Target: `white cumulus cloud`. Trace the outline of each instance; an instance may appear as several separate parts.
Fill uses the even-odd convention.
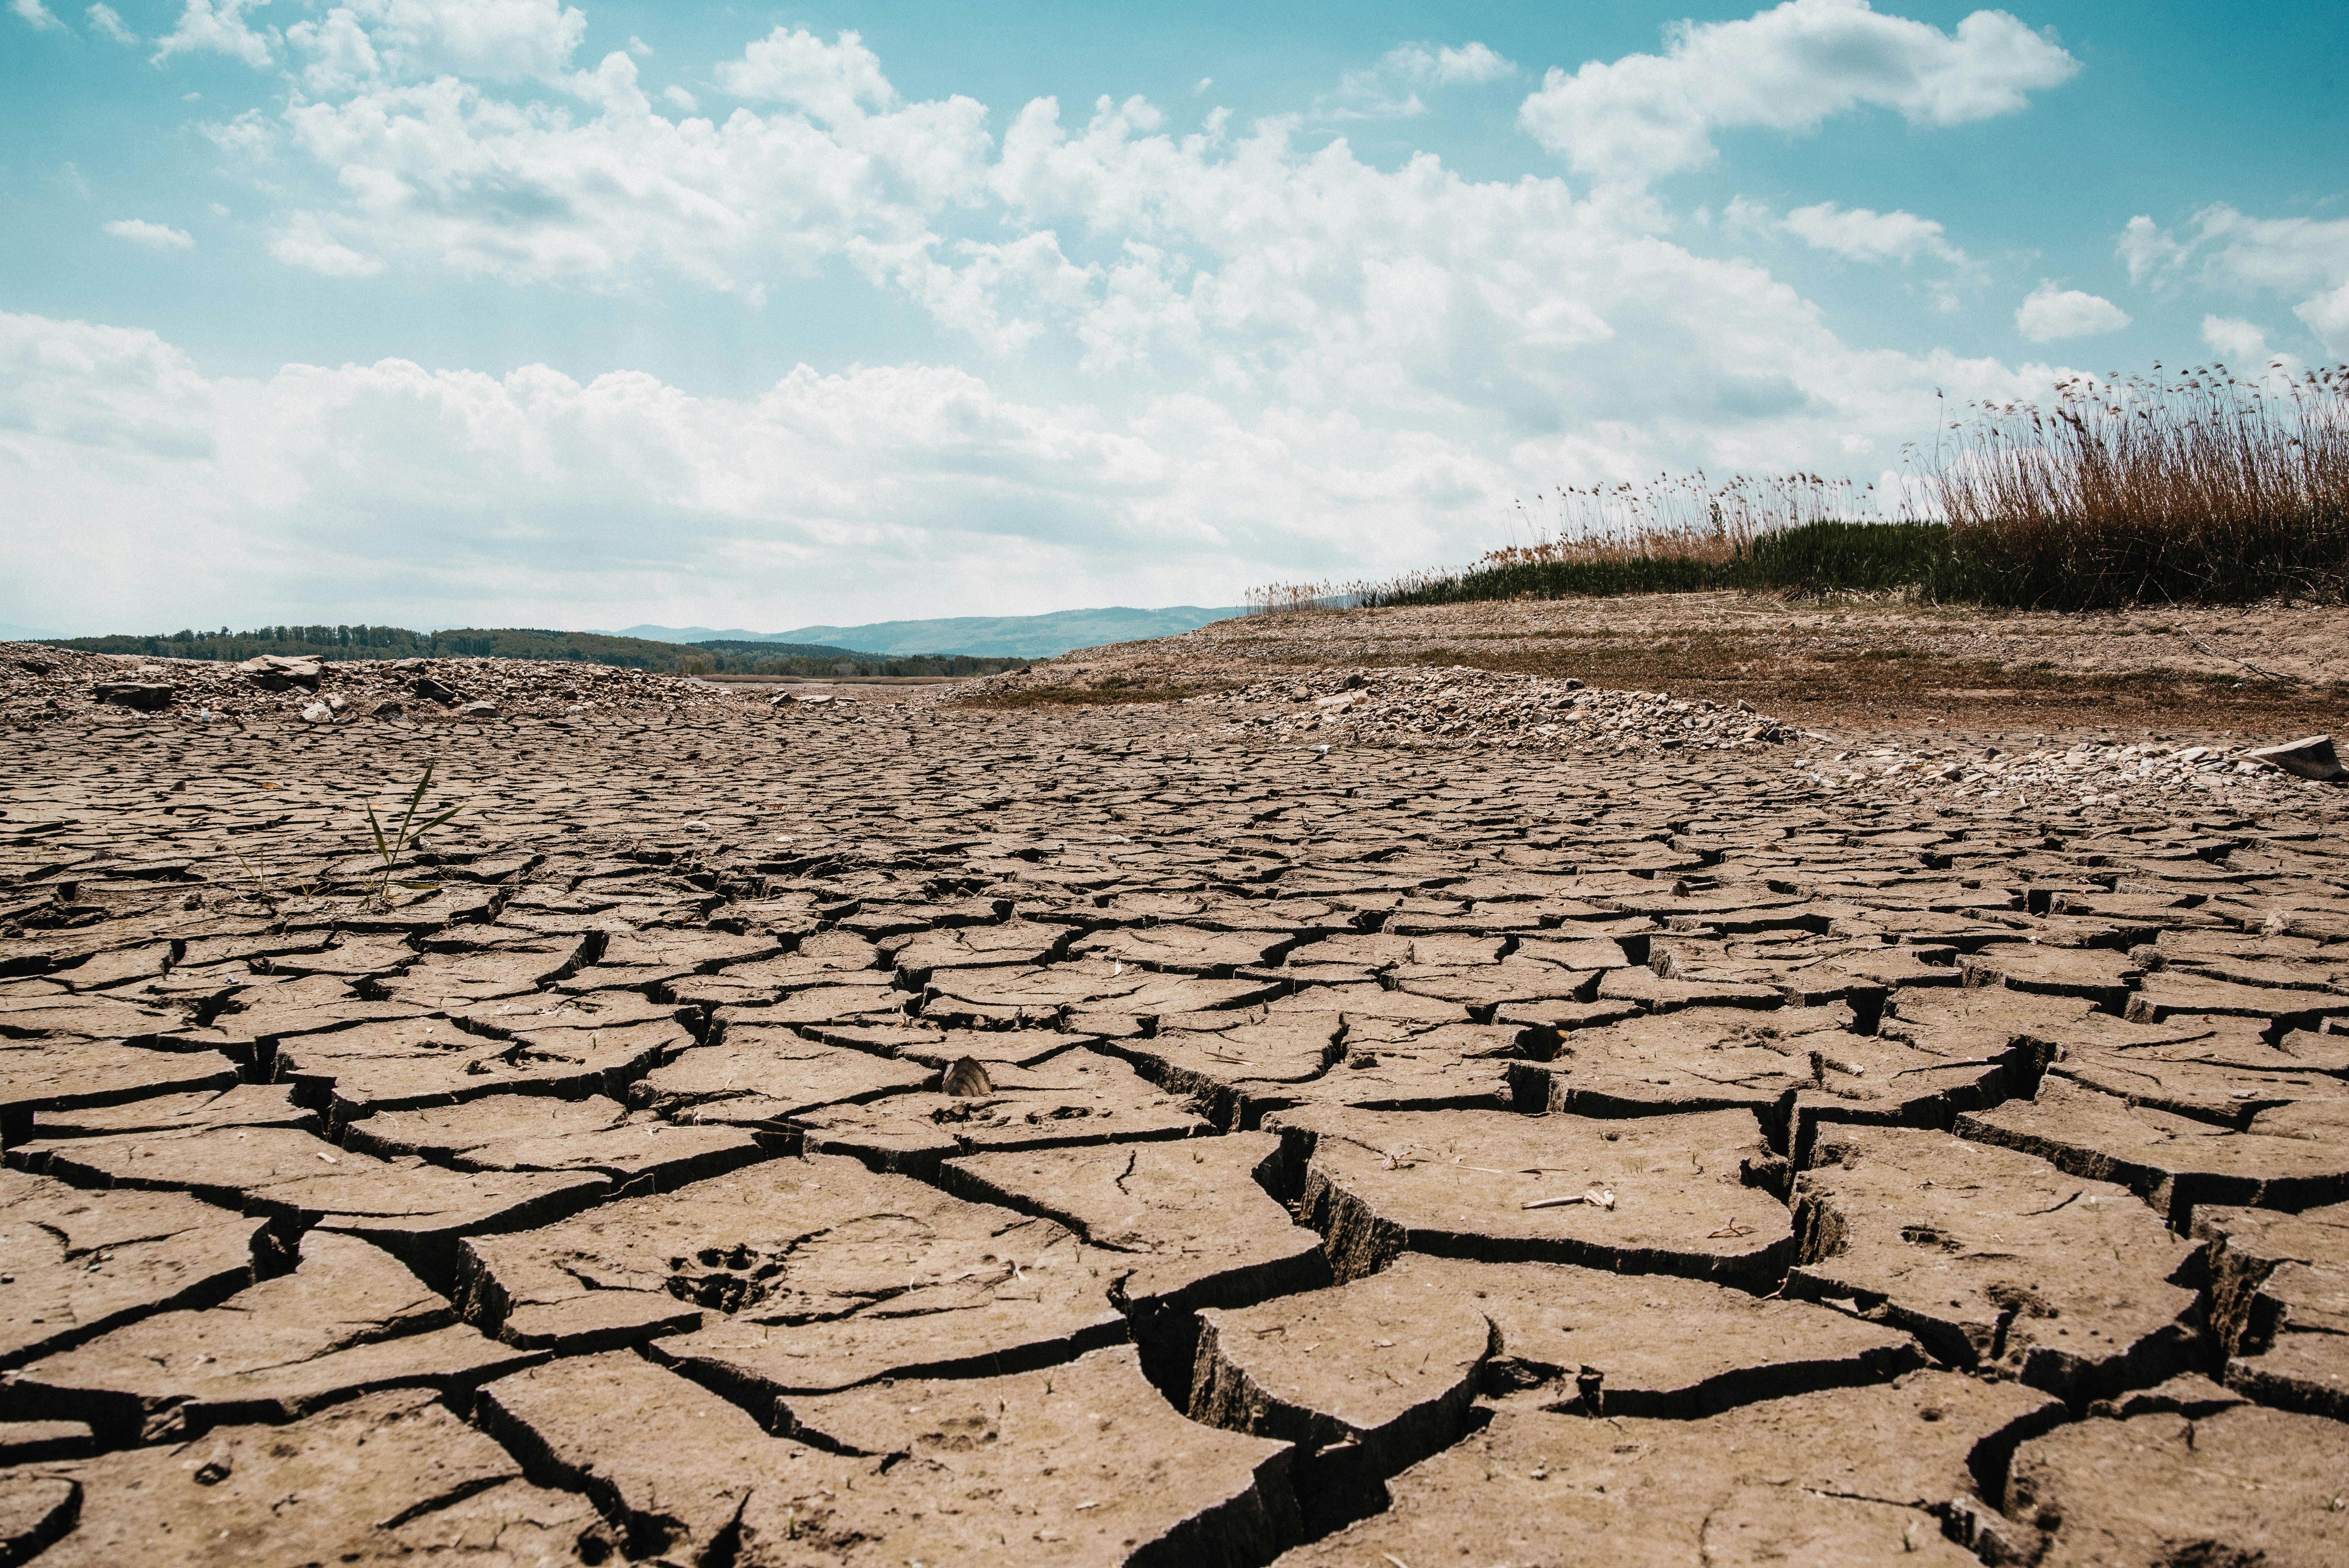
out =
[[[1482,85],[1514,76],[1519,67],[1483,43],[1473,41],[1458,46],[1416,42],[1395,46],[1372,67],[1346,74],[1338,88],[1317,102],[1316,112],[1323,119],[1341,120],[1410,118],[1428,112],[1416,89]]]
[[[340,101],[295,104],[274,132],[277,152],[308,160],[324,177],[318,201],[283,222],[275,253],[289,263],[354,273],[379,264],[616,291],[671,278],[756,299],[770,283],[842,257],[988,354],[1086,377],[1115,404],[1177,393],[1212,400],[1235,420],[1337,421],[1440,441],[1531,482],[1670,466],[1817,465],[1897,446],[1924,427],[1936,379],[2023,387],[2002,367],[1847,348],[1799,294],[1752,262],[1703,258],[1659,236],[1644,212],[1577,201],[1559,178],[1472,181],[1424,154],[1391,171],[1361,161],[1341,142],[1306,148],[1288,121],[1263,122],[1244,136],[1174,133],[1147,100],[1101,101],[1073,124],[1047,98],[1013,113],[998,148],[971,100],[904,102],[855,44],[785,32],[745,55],[786,107],[673,123],[629,90],[634,65],[611,56],[612,94],[593,117],[504,98],[458,79],[365,89]],[[1908,214],[1845,215],[1843,242],[1893,250],[1930,238]]]
[[[88,6],[86,14],[93,29],[119,44],[135,45],[140,42],[139,36],[129,28],[112,6],[99,2]]]
[[[2130,219],[2116,245],[2133,280],[2169,289],[2186,283],[2240,296],[2276,295],[2293,300],[2293,312],[2331,354],[2349,354],[2349,219],[2259,218],[2220,202],[2193,213],[2191,232],[2182,240],[2145,214]]]
[[[1473,41],[1459,46],[1417,43],[1400,46],[1385,57],[1384,64],[1400,77],[1434,86],[1477,85],[1503,79],[1516,74],[1518,67],[1482,42]]]
[[[876,58],[854,30],[843,32],[829,46],[812,33],[778,26],[766,37],[747,46],[742,59],[719,63],[714,74],[719,86],[733,97],[756,101],[775,101],[799,108],[819,119],[837,125],[890,108],[897,97]]]
[[[2043,280],[2015,313],[2016,329],[2030,342],[2042,343],[2094,335],[2122,329],[2131,325],[2132,317],[2107,299],[2081,291],[2059,288],[2052,280]]]
[[[1810,303],[1754,263],[1703,258],[1661,237],[1647,209],[1578,201],[1559,178],[1471,181],[1424,153],[1389,171],[1360,160],[1342,141],[1306,148],[1290,120],[1177,135],[1146,99],[1100,100],[1079,123],[1042,98],[1011,114],[999,147],[973,99],[905,101],[859,40],[777,29],[719,73],[733,93],[757,93],[779,107],[673,122],[646,100],[625,53],[605,58],[593,114],[502,95],[460,78],[367,86],[337,99],[293,103],[274,127],[240,120],[214,135],[279,181],[297,163],[317,175],[311,196],[279,217],[273,253],[290,264],[355,276],[385,266],[616,291],[672,279],[757,300],[771,284],[841,257],[987,352],[1096,377],[1143,376],[1145,391],[1186,387],[1260,407],[1268,400],[1490,440],[1563,440],[1586,421],[1613,418],[1614,465],[1816,462],[1856,443],[1900,442],[1928,419],[1908,398],[1930,382],[1926,358],[1857,355],[1838,342]],[[1930,219],[1820,205],[1795,221],[1807,238],[1860,256],[1956,255]]]
[[[49,10],[43,0],[11,0],[10,9],[16,16],[38,31],[68,31],[64,23]]]
[[[1959,264],[1967,262],[1963,252],[1947,242],[1943,224],[1900,210],[1883,213],[1864,208],[1843,209],[1829,201],[1794,209],[1787,213],[1783,227],[1806,244],[1851,260],[1865,262],[1899,261],[1905,263],[1925,254]]]
[[[367,25],[378,50],[398,69],[419,75],[449,72],[485,78],[551,77],[568,67],[585,34],[586,19],[582,11],[553,0],[352,0],[355,14]]]
[[[270,254],[281,263],[335,277],[366,277],[384,270],[380,260],[359,253],[332,238],[316,213],[299,212],[293,214],[269,244]]]
[[[988,140],[984,107],[966,98],[905,106],[887,113],[845,113],[842,98],[828,102],[846,118],[827,127],[793,109],[675,122],[656,112],[636,85],[635,62],[617,51],[572,87],[595,96],[595,113],[583,119],[558,106],[499,98],[458,77],[368,88],[340,100],[292,104],[262,151],[283,145],[331,175],[335,204],[313,209],[319,230],[336,243],[366,255],[517,282],[568,282],[605,288],[651,272],[730,292],[746,292],[772,273],[801,273],[857,236],[898,240],[921,232],[925,207],[979,190]]]
[[[2230,363],[2248,365],[2265,360],[2269,356],[2265,332],[2251,322],[2240,318],[2221,316],[2214,314],[2204,315],[2200,328],[2201,340],[2212,352]]]
[[[753,395],[719,397],[622,367],[577,379],[543,366],[293,366],[257,378],[210,375],[151,334],[21,315],[0,329],[0,484],[29,518],[77,518],[73,549],[38,565],[42,593],[104,582],[133,622],[263,614],[577,625],[648,619],[756,624],[1116,600],[1225,602],[1249,581],[1462,562],[1494,544],[1515,495],[1665,469],[1879,471],[1934,421],[1936,387],[1961,399],[2042,393],[2061,367],[1847,345],[1822,309],[1757,261],[1692,250],[1656,200],[1578,196],[1562,173],[1473,180],[1430,153],[1373,162],[1291,118],[1184,130],[1147,99],[1029,102],[998,117],[969,98],[908,100],[858,37],[774,29],[713,74],[735,103],[722,117],[670,119],[619,49],[586,70],[567,63],[555,6],[530,8],[552,43],[507,82],[389,64],[388,8],[314,7],[285,106],[205,128],[225,160],[254,176],[247,213],[281,264],[353,281],[387,272],[627,294],[681,286],[755,300],[793,277],[907,300],[939,324],[948,364],[900,362],[830,376],[802,366]],[[1931,219],[1818,202],[1782,221],[1748,203],[1730,214],[1859,260],[1959,257]],[[186,498],[187,531],[141,556],[164,498]],[[1431,47],[1404,72],[1490,72]]]
[[[158,40],[152,60],[160,65],[178,54],[209,52],[227,54],[258,69],[273,64],[272,45],[277,35],[274,27],[256,30],[245,21],[245,12],[268,5],[268,0],[185,0],[183,9],[173,30]]]
[[[104,232],[145,247],[159,250],[183,250],[192,248],[195,241],[187,232],[159,223],[135,219],[124,219],[107,222],[101,226]]]
[[[1635,473],[1693,457],[1730,463],[1858,456],[1930,421],[1936,384],[1964,397],[2017,395],[2039,380],[1990,363],[1848,353],[1817,329],[1787,341],[1798,304],[1754,273],[1714,279],[1702,366],[1646,377],[1623,374],[1608,325],[1553,298],[1523,325],[1563,353],[1595,350],[1604,400],[1580,399],[1547,428],[1462,417],[1441,362],[1485,353],[1487,339],[1463,327],[1464,290],[1441,269],[1386,259],[1370,273],[1361,317],[1328,316],[1329,327],[1383,335],[1380,358],[1342,356],[1327,368],[1384,383],[1361,398],[1299,377],[1296,392],[1253,398],[1185,385],[1120,407],[1010,397],[965,368],[912,363],[825,375],[803,366],[748,397],[712,397],[625,369],[581,380],[534,364],[499,376],[391,360],[332,367],[290,365],[265,377],[212,377],[154,333],[0,313],[0,475],[22,517],[74,519],[8,583],[21,608],[128,627],[274,615],[438,624],[607,624],[642,618],[773,625],[993,607],[1007,613],[1087,602],[1226,603],[1247,583],[1348,568],[1379,573],[1469,557],[1489,545],[1510,497],[1566,479]],[[1704,279],[1705,266],[1686,262],[1640,284],[1663,299]]]
[[[2295,306],[2295,313],[2325,346],[2328,352],[2338,355],[2349,355],[2349,283],[2328,292],[2312,295]]]
[[[2187,254],[2187,247],[2180,245],[2169,232],[2157,225],[2150,216],[2137,215],[2127,223],[2116,245],[2116,253],[2127,268],[2131,283],[2138,284],[2176,266]]]
[[[305,87],[316,93],[344,92],[378,78],[406,80],[451,74],[486,80],[561,81],[585,34],[586,21],[583,12],[554,0],[346,0],[285,29],[285,42],[308,58],[302,73]]]
[[[1865,107],[1890,108],[1913,123],[1949,126],[2019,110],[2030,92],[2059,85],[2076,72],[2079,63],[2058,45],[2004,11],[1975,11],[1946,33],[1930,24],[1875,12],[1865,0],[1790,0],[1743,21],[1675,24],[1665,53],[1586,63],[1572,76],[1554,67],[1519,110],[1524,128],[1578,172],[1603,181],[1638,182],[1714,160],[1713,131],[1735,127],[1810,131],[1832,116]]]
[[[384,67],[372,36],[355,14],[347,7],[336,7],[324,17],[297,23],[288,33],[289,41],[309,57],[303,72],[304,83],[312,92],[325,94],[351,90],[378,77]]]
[[[579,381],[538,365],[499,377],[388,361],[333,368],[292,365],[265,378],[211,377],[151,333],[0,313],[0,464],[19,503],[78,523],[11,584],[25,602],[140,624],[285,612],[382,621],[398,613],[446,624],[592,624],[703,605],[761,624],[990,603],[1042,610],[1074,601],[1170,603],[1237,589],[1294,559],[1299,517],[1327,538],[1376,536],[1401,552],[1440,551],[1439,521],[1464,503],[1495,505],[1495,470],[1440,441],[1306,421],[1243,422],[1205,399],[1169,397],[1128,418],[1014,401],[958,368],[906,365],[826,377],[802,366],[749,397],[707,397],[630,371]]]

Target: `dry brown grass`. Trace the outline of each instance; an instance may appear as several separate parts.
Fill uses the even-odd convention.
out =
[[[2282,593],[2335,595],[2349,574],[2349,366],[2250,382],[2209,366],[2173,376],[2109,379],[2077,378],[2057,385],[2053,407],[2016,403],[1975,405],[1967,418],[1951,423],[1930,459],[1928,485],[1951,531],[1956,557],[1982,578],[1984,595],[1999,603],[2074,608],[2163,601],[2239,600]]]
[[[2212,366],[2169,376],[2070,379],[2054,387],[2050,403],[1983,403],[1938,425],[1930,449],[1908,452],[1912,479],[1889,490],[1812,473],[1714,480],[1703,473],[1542,491],[1516,507],[1526,539],[1490,552],[1469,567],[1413,573],[1389,582],[1275,583],[1247,591],[1245,601],[1259,614],[1351,606],[1733,589],[1820,592],[1911,590],[1938,600],[2046,609],[2103,608],[2146,603],[2240,602],[2282,593],[2336,598],[2349,583],[2349,366],[2242,381]]]

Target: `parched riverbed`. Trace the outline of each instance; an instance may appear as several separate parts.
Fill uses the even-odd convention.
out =
[[[1926,1561],[2340,1563],[2349,1538],[2349,791],[2246,762],[2260,735],[2034,734],[2012,713],[2000,748],[1599,677],[1332,659],[1208,666],[1178,640],[906,704],[663,697],[648,677],[619,704],[518,695],[504,714],[250,711],[213,719],[60,704],[0,738],[0,1561],[47,1564],[391,1563],[1492,1564]],[[465,809],[388,880],[362,808],[392,817],[429,763],[432,802]],[[1102,700],[1021,699],[1081,665]]]

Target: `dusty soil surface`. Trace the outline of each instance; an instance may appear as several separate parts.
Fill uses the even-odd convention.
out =
[[[1945,736],[1823,726],[1723,676],[1716,694],[1418,661],[1303,656],[1334,617],[1210,630],[899,703],[706,696],[555,716],[230,717],[61,705],[0,740],[0,1563],[1345,1564],[1816,1562],[2340,1563],[2349,1534],[2349,789],[2263,770],[2224,737],[2134,750],[2032,732],[2036,708],[1983,710],[2015,748],[1941,767]],[[362,809],[394,807],[427,767],[457,817],[385,877]],[[2342,655],[2306,642],[2308,690]]]
[[[2341,727],[2349,716],[2349,606],[2271,603],[2240,610],[2169,608],[2085,615],[2000,612],[1883,600],[1792,601],[1726,593],[1291,614],[1221,621],[1178,637],[1071,655],[1011,686],[1066,683],[1202,690],[1233,678],[1281,680],[1329,666],[1456,666],[1548,677],[1578,677],[1596,687],[1668,689],[1677,696],[1751,702],[1764,711],[1816,727],[2017,733],[2074,729],[2112,731],[2134,738],[2187,731],[2245,735]]]
[[[244,666],[219,662],[98,654],[39,645],[0,642],[0,728],[35,728],[61,720],[85,720],[106,710],[167,713],[201,723],[285,721],[318,724],[401,718],[422,722],[441,718],[594,717],[728,707],[730,694],[702,681],[597,665],[472,658],[357,660],[325,663],[288,658],[277,669],[248,674]]]

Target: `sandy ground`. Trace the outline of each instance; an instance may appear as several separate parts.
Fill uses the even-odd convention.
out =
[[[1727,703],[1744,697],[1765,712],[1815,726],[1864,732],[1930,730],[2005,735],[2105,730],[2129,737],[2247,738],[2339,727],[2349,721],[2349,607],[2271,603],[2243,609],[2161,609],[2090,615],[1993,612],[1892,602],[1785,601],[1735,593],[1290,614],[1220,622],[1173,639],[1078,652],[1044,666],[1046,683],[1201,689],[1331,666],[1453,666],[1584,679],[1592,686],[1658,688]]]
[[[2149,748],[1912,766],[1710,697],[1608,690],[1603,663],[1740,651],[1713,686],[1865,715],[1893,669],[1951,711],[2018,725],[2116,691],[2185,690],[2220,717],[2286,714],[2283,683],[2169,666],[2207,628],[2115,636],[1713,601],[1294,618],[1227,625],[911,701],[766,701],[649,676],[582,707],[546,667],[461,672],[504,700],[450,706],[405,691],[315,722],[266,691],[227,717],[90,706],[80,671],[21,672],[26,722],[0,734],[0,1553],[42,1568],[408,1562],[901,1568],[907,1563],[1413,1568],[1451,1563],[2348,1562],[2349,789]],[[1935,687],[1992,631],[2096,667]],[[373,830],[427,773],[458,816],[387,869]],[[2308,662],[2291,702],[2339,693],[2315,612],[2244,658]],[[1594,684],[1446,668],[1474,650],[1570,663]]]

